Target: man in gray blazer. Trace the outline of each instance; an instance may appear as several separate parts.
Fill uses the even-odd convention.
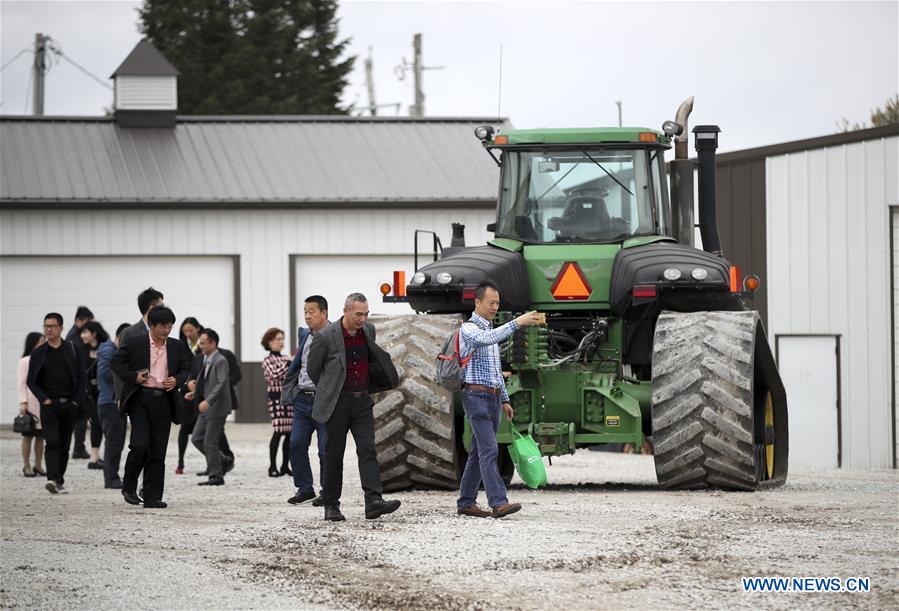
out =
[[[197,401],[199,414],[192,433],[192,443],[206,456],[208,479],[197,484],[217,486],[224,484],[225,462],[230,459],[220,450],[220,440],[224,433],[226,419],[232,408],[228,361],[218,350],[219,336],[213,329],[204,329],[200,334],[198,344],[204,356],[204,362],[194,390],[185,395],[185,399]]]
[[[401,503],[397,500],[385,501],[382,497],[382,485],[374,438],[373,402],[369,394],[398,387],[398,375],[389,355],[376,344],[375,327],[368,321],[369,309],[366,297],[360,293],[352,293],[346,298],[343,317],[319,331],[309,353],[307,371],[316,388],[311,418],[326,425],[327,441],[322,498],[326,520],[341,521],[345,519],[339,508],[342,485],[343,462],[347,433],[351,431],[355,441],[362,488],[365,496],[365,515],[367,519],[374,519],[397,510]]]

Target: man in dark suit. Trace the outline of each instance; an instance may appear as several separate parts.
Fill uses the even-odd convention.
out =
[[[164,305],[164,294],[150,286],[140,293],[137,298],[138,307],[141,315],[141,319],[135,323],[127,327],[119,336],[118,342],[119,346],[123,345],[129,338],[149,334],[148,316],[150,311],[155,307]],[[123,382],[117,375],[114,379],[114,384],[115,394],[121,404],[123,386]]]
[[[171,424],[181,422],[174,390],[186,381],[189,370],[188,358],[181,342],[169,336],[175,321],[174,313],[163,305],[150,309],[147,319],[150,333],[128,337],[120,345],[111,362],[112,371],[123,381],[121,404],[130,419],[132,429],[128,455],[125,465],[122,493],[127,503],[136,505],[142,503],[145,508],[164,508],[168,505],[162,501],[164,486],[165,457]],[[144,473],[143,486],[144,500],[136,494],[137,480],[142,469]]]
[[[320,331],[310,349],[307,367],[308,375],[315,385],[312,418],[326,424],[328,442],[325,455],[325,471],[322,496],[326,520],[341,521],[345,519],[339,508],[342,485],[343,460],[347,431],[352,431],[357,451],[361,483],[365,496],[365,515],[367,519],[374,519],[397,510],[401,503],[397,500],[385,501],[382,497],[382,485],[374,438],[373,401],[368,394],[398,387],[398,375],[389,355],[377,345],[374,325],[367,322],[369,311],[367,299],[360,293],[352,293],[346,299],[343,317]]]
[[[44,319],[44,331],[46,342],[34,349],[30,356],[27,385],[40,403],[40,414],[43,434],[46,441],[47,490],[52,493],[65,493],[64,478],[69,456],[68,452],[74,428],[78,419],[85,413],[86,391],[86,369],[83,351],[76,349],[72,343],[62,339],[63,319],[59,313],[48,313]]]

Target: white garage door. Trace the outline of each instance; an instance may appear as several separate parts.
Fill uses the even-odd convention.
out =
[[[347,295],[353,292],[362,292],[368,299],[371,314],[408,314],[413,312],[406,303],[392,304],[382,303],[379,287],[382,282],[392,282],[393,271],[402,270],[406,272],[406,282],[410,282],[414,266],[413,256],[379,255],[347,255],[323,256],[300,256],[296,258],[294,268],[296,293],[295,300],[298,311],[295,315],[298,324],[302,324],[302,304],[307,296],[318,294],[326,298],[329,305],[329,320],[337,320],[342,314],[343,304]]]
[[[2,340],[2,366],[0,370],[0,419],[5,423],[11,422],[17,410],[16,369],[28,331],[41,331],[42,317],[51,310],[62,314],[67,333],[73,322],[75,310],[80,305],[87,305],[111,335],[122,322],[134,323],[140,316],[135,297],[145,288],[152,286],[164,293],[166,303],[179,319],[193,315],[205,326],[213,328],[219,333],[223,347],[234,347],[234,276],[232,259],[226,257],[0,257],[0,336]]]

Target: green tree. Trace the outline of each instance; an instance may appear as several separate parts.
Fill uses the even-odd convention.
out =
[[[877,107],[871,111],[870,120],[873,127],[876,127],[899,123],[899,93],[895,96],[888,99],[883,108]],[[841,132],[853,131],[867,128],[866,123],[855,123],[850,126],[849,122],[846,118],[842,118],[837,124]]]
[[[333,0],[145,0],[139,11],[141,21],[140,30],[179,70],[179,113],[188,114],[323,114],[347,113],[349,109],[340,107],[340,99],[356,57],[343,57],[349,39],[338,39],[336,12],[337,2]]]

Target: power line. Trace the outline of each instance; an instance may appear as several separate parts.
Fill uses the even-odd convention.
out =
[[[23,49],[1,67],[0,68],[0,72],[5,69],[23,54],[31,50],[30,46]]]
[[[105,87],[111,91],[114,91],[114,88],[94,74],[79,64],[67,55],[63,53],[61,49],[57,49],[58,54],[86,75],[90,77],[103,87]]]

